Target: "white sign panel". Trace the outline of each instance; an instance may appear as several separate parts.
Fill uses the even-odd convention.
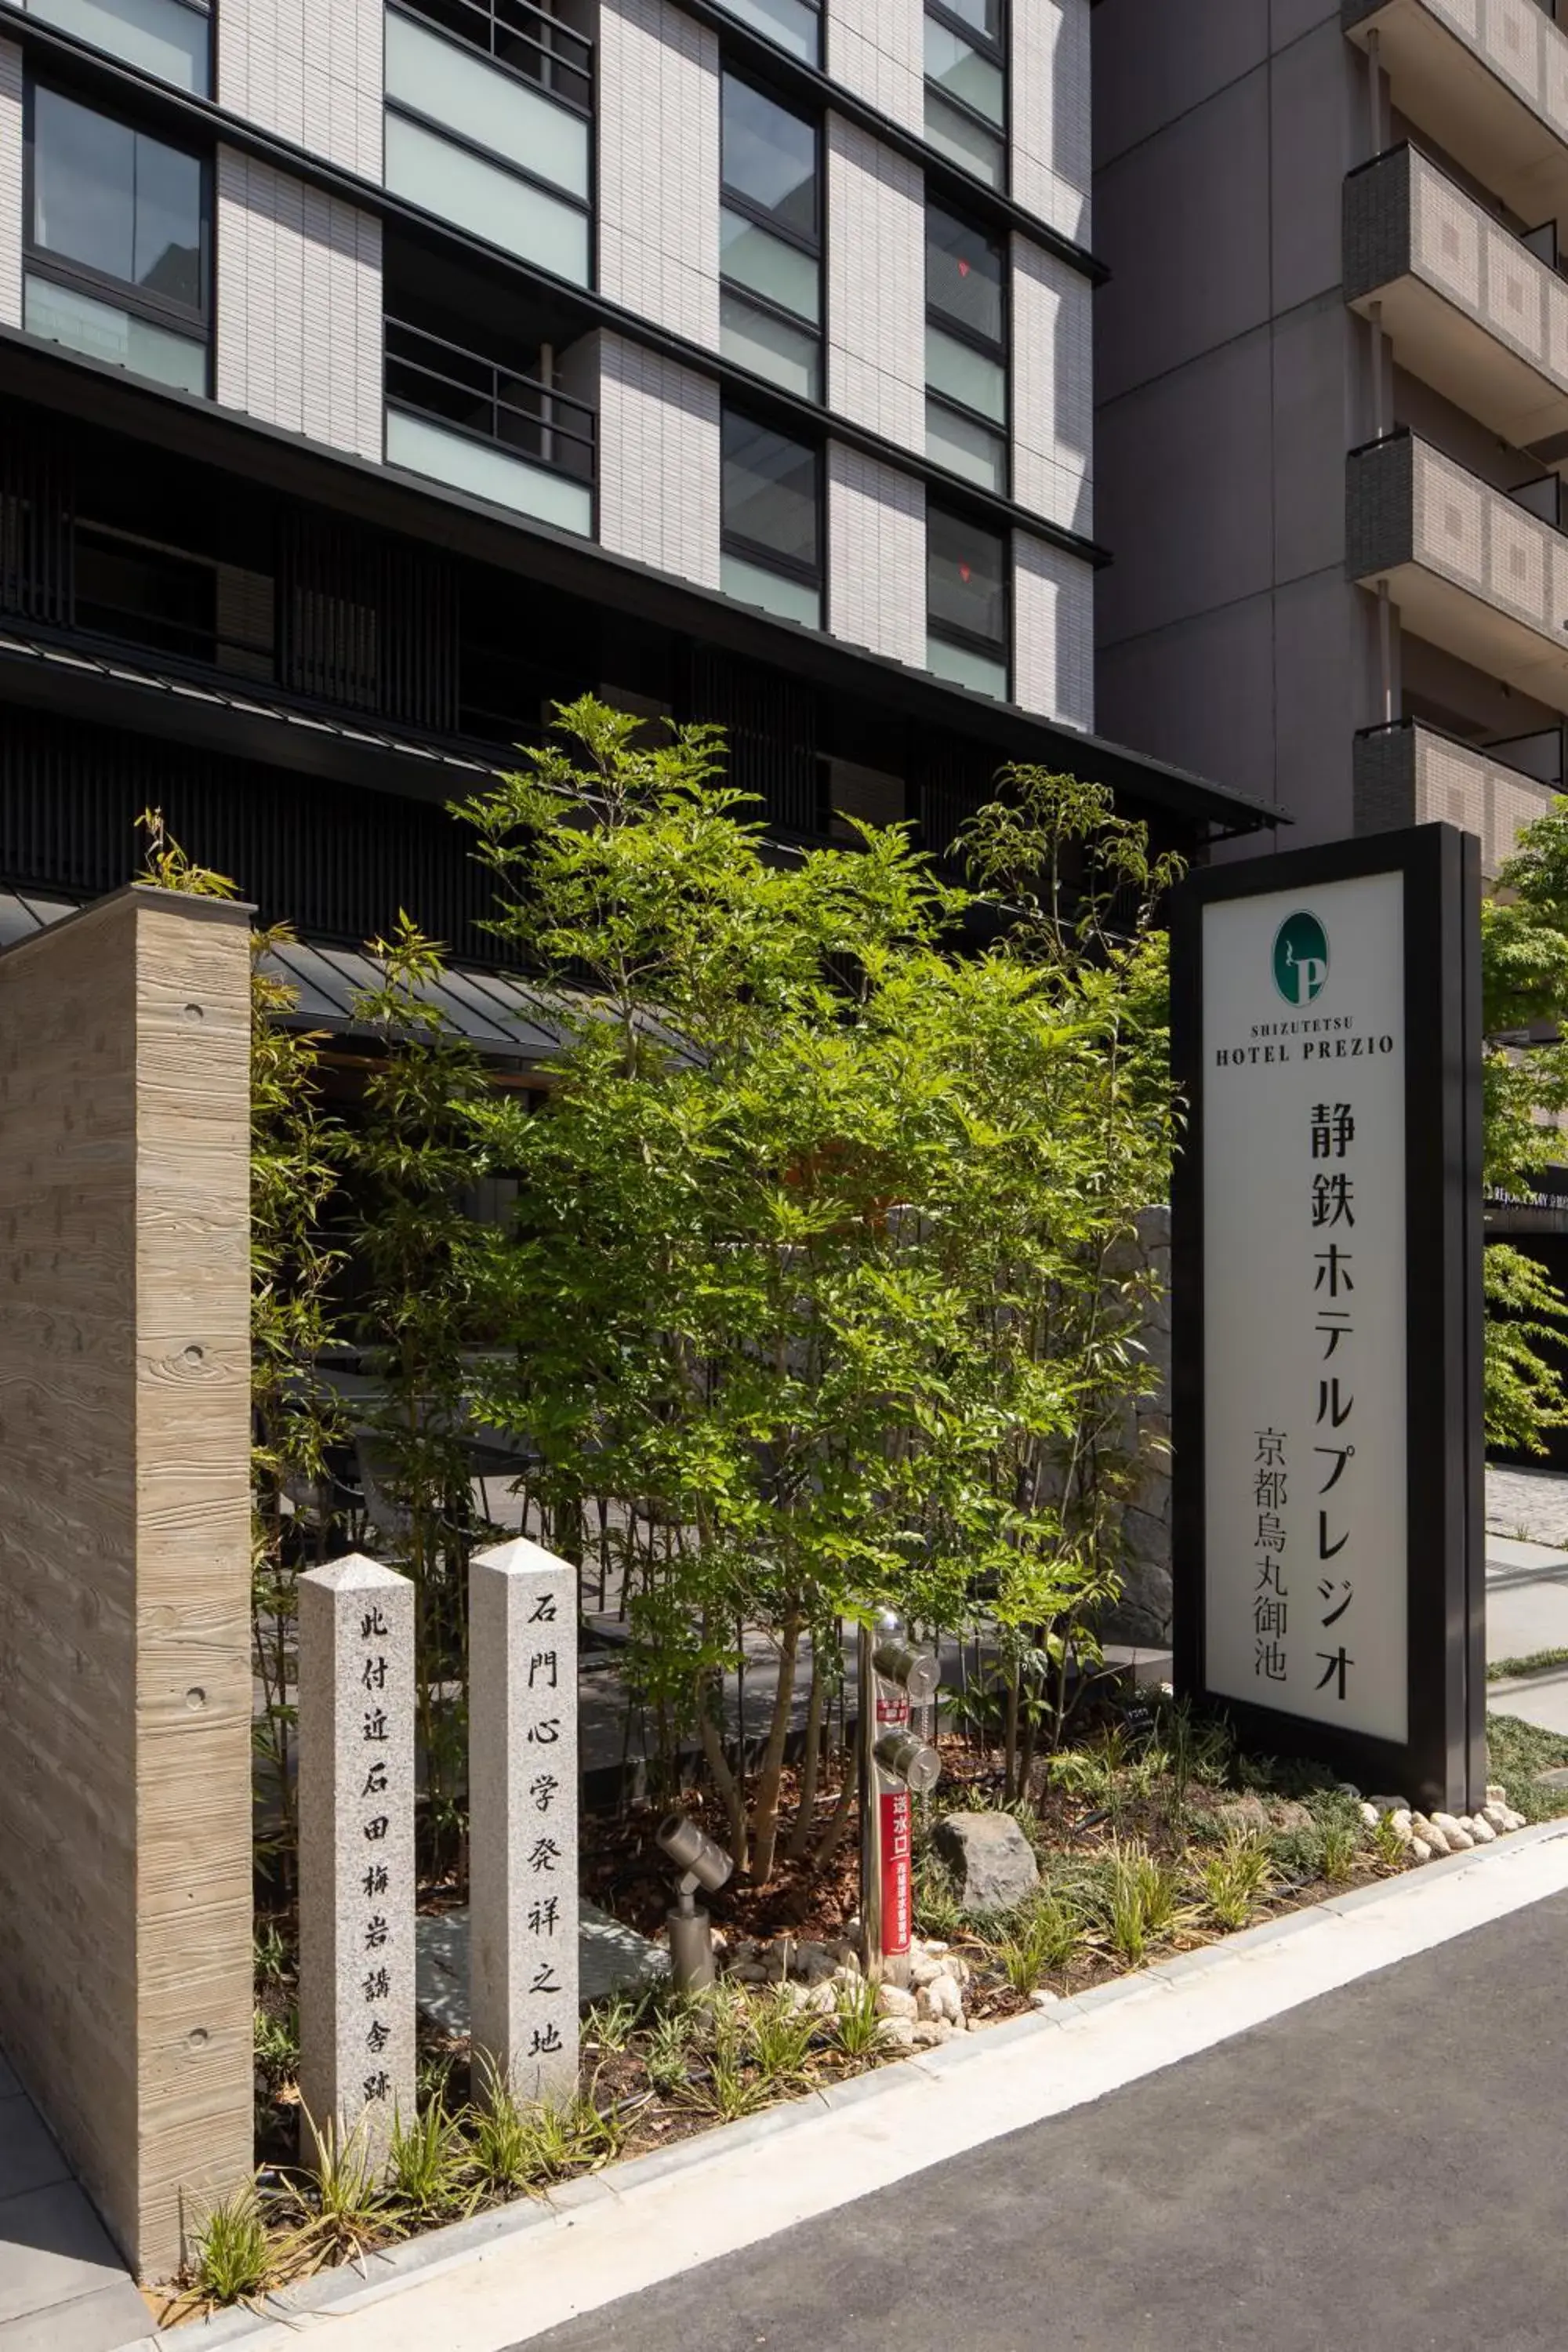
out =
[[[1408,1740],[1404,877],[1391,872],[1206,905],[1203,910],[1204,1312],[1206,1680],[1212,1692],[1403,1745]]]

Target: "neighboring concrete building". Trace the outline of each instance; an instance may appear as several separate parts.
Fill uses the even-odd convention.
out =
[[[1568,286],[1557,257],[1568,219],[1568,31],[1536,0],[1103,0],[1095,16],[1096,246],[1112,274],[1097,298],[1099,530],[1115,554],[1099,604],[1100,719],[1115,736],[1279,803],[1295,821],[1279,845],[1446,817],[1479,835],[1489,873],[1561,782],[1568,696],[1568,550],[1561,473],[1568,459]]]
[[[156,799],[185,848],[321,940],[357,940],[404,906],[469,956],[486,887],[439,806],[541,732],[551,699],[595,688],[632,709],[721,721],[779,834],[831,835],[837,811],[914,820],[941,846],[1005,758],[1038,759],[1104,778],[1181,845],[1258,819],[1257,807],[1094,739],[1092,630],[1098,548],[1092,504],[1088,0],[0,0],[0,885],[70,898],[110,887],[133,869],[135,812]]]

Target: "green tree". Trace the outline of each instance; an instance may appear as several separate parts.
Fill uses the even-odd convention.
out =
[[[558,1544],[574,1539],[586,1488],[610,1499],[634,1637],[633,1675],[668,1749],[694,1727],[728,1808],[737,1855],[764,1880],[776,1860],[781,1777],[801,1642],[832,1660],[839,1626],[888,1600],[931,1628],[965,1623],[981,1598],[1004,1633],[1013,1681],[1110,1589],[1114,1530],[1089,1496],[1106,1488],[1111,1424],[1143,1378],[1131,1306],[1112,1265],[1165,1147],[1152,1041],[1129,1016],[1141,946],[1112,940],[1080,876],[1072,915],[1005,906],[993,882],[1022,883],[1031,841],[1037,872],[1103,835],[1121,886],[1147,848],[1062,781],[1024,776],[967,845],[979,888],[947,884],[899,829],[860,828],[856,848],[776,858],[742,796],[720,780],[717,740],[700,729],[649,746],[636,722],[588,700],[562,711],[559,741],[468,813],[506,899],[498,921],[561,1003],[565,1034],[544,1116],[494,1098],[469,1107],[489,1159],[521,1179],[517,1232],[494,1260],[492,1319],[510,1342],[486,1410],[539,1447]],[[775,1681],[753,1788],[726,1742],[719,1693],[756,1627],[771,1635]],[[990,925],[989,950],[956,952],[963,916]]]

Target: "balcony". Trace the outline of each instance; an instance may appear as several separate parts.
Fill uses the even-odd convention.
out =
[[[1512,852],[1521,828],[1550,809],[1559,788],[1505,763],[1506,746],[1479,750],[1460,742],[1419,720],[1405,720],[1361,731],[1355,739],[1353,760],[1354,828],[1358,835],[1444,820],[1479,837],[1483,877],[1491,882]],[[1557,739],[1557,765],[1561,766],[1561,738]]]
[[[1347,301],[1364,316],[1377,304],[1397,362],[1518,448],[1568,435],[1568,282],[1423,155],[1405,145],[1352,172],[1344,190],[1344,268]]]
[[[593,50],[590,42],[531,0],[410,0],[385,12],[385,182],[387,188],[440,219],[574,284],[587,285],[591,275],[591,229]]]
[[[1535,0],[1342,0],[1342,17],[1348,37],[1363,47],[1374,31],[1394,107],[1529,223],[1568,215],[1568,37]]]
[[[1373,590],[1384,584],[1404,625],[1426,640],[1554,709],[1568,711],[1568,536],[1420,440],[1403,432],[1351,453],[1347,467],[1346,559],[1348,577]]]
[[[593,410],[542,382],[412,325],[388,318],[386,324],[386,461],[568,531],[588,537],[594,530],[595,420]]]

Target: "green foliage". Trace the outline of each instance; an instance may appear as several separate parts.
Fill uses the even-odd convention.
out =
[[[1320,1867],[1323,1877],[1331,1884],[1344,1884],[1352,1876],[1361,1853],[1361,1839],[1357,1829],[1343,1822],[1331,1821],[1321,1829],[1320,1846]]]
[[[192,2271],[197,2291],[216,2303],[226,2305],[260,2294],[268,2283],[275,2259],[265,2212],[253,2182],[247,2184],[207,2212],[195,2232]]]
[[[312,2152],[300,2178],[292,2187],[292,2200],[300,2219],[300,2238],[319,2262],[356,2258],[381,2235],[395,2232],[397,2222],[363,2126],[344,2135],[331,2122],[320,2124],[304,2110]]]
[[[537,1487],[563,1544],[579,1526],[589,1463],[628,1596],[632,1677],[667,1757],[695,1730],[727,1808],[731,1850],[758,1880],[772,1871],[793,1670],[804,1633],[890,1601],[929,1629],[964,1623],[982,1594],[1005,1651],[1009,1787],[1022,1786],[1035,1738],[1058,1725],[1073,1663],[1097,1657],[1088,1622],[1116,1585],[1126,1404],[1150,1380],[1136,1332],[1144,1286],[1125,1249],[1137,1211],[1162,1193],[1171,1124],[1162,1034],[1143,1021],[1146,905],[1169,875],[1097,789],[1022,770],[964,834],[973,889],[946,883],[900,829],[858,828],[858,846],[770,860],[750,804],[721,782],[712,730],[689,728],[652,747],[638,722],[587,700],[562,710],[557,742],[466,812],[507,903],[495,923],[567,1010],[547,1117],[496,1096],[467,1107],[483,1155],[519,1177],[518,1224],[487,1266],[490,1321],[509,1348],[485,1372],[485,1417],[527,1434],[544,1459]],[[771,1633],[777,1663],[774,1709],[752,1790],[723,1750],[716,1697],[745,1623]],[[956,955],[956,923],[982,898],[1005,929],[988,952]],[[1113,934],[1105,919],[1114,893],[1131,927]]]
[[[839,1983],[836,1996],[836,2013],[829,2022],[832,2042],[846,2058],[861,2061],[874,2054],[882,2043],[881,2021],[877,2010],[877,1988],[868,1980]]]
[[[1568,1811],[1568,1789],[1541,1787],[1535,1777],[1542,1771],[1568,1768],[1568,1739],[1500,1712],[1487,1715],[1489,1776],[1508,1789],[1510,1803],[1531,1822],[1555,1818]]]
[[[1011,1933],[994,1946],[994,1956],[1011,1989],[1025,1995],[1036,1990],[1047,1975],[1068,1968],[1083,1937],[1085,1923],[1077,1906],[1060,1895],[1049,1894],[1036,1897],[1016,1920]]]
[[[1568,1649],[1559,1647],[1542,1650],[1521,1656],[1494,1661],[1489,1664],[1487,1680],[1495,1682],[1552,1672],[1568,1667]]]
[[[1142,1842],[1115,1840],[1105,1857],[1100,1900],[1102,1929],[1112,1948],[1134,1968],[1142,1964],[1151,1945],[1183,1925],[1191,1914],[1183,1902],[1180,1879],[1173,1866],[1151,1852]]]
[[[1525,829],[1483,908],[1482,954],[1483,1024],[1488,1041],[1484,1071],[1484,1174],[1487,1184],[1502,1193],[1529,1194],[1552,1146],[1555,1118],[1568,1107],[1568,1048],[1560,1038],[1568,1017],[1568,801],[1561,801]],[[1495,1244],[1486,1251],[1486,1409],[1488,1443],[1521,1452],[1542,1454],[1549,1432],[1568,1423],[1563,1350],[1568,1302],[1536,1263],[1512,1247]]]
[[[254,2013],[253,2040],[255,2066],[272,2089],[296,2077],[300,2061],[299,2015],[293,2008],[280,2015],[258,2008]]]
[[[459,2122],[450,2116],[441,2096],[437,2095],[408,2124],[395,2115],[389,2150],[387,2182],[390,2192],[412,2219],[426,2225],[462,2210],[471,2210],[477,2193],[468,2181],[470,2165]]]
[[[1275,1874],[1268,1835],[1230,1825],[1218,1850],[1203,1860],[1200,1875],[1208,1909],[1220,1926],[1231,1931],[1243,1928],[1271,1885]]]
[[[1373,1846],[1379,1861],[1385,1868],[1397,1870],[1405,1867],[1407,1857],[1405,1844],[1395,1830],[1390,1814],[1385,1811],[1381,1815],[1371,1834]]]

